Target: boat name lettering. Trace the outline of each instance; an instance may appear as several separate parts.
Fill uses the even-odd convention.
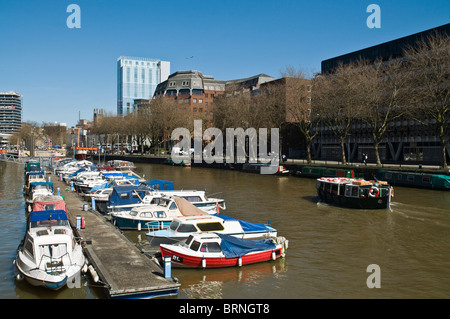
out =
[[[178,262],[183,262],[183,258],[175,255],[172,255],[172,260]]]

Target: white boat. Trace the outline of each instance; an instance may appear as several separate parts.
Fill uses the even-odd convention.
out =
[[[124,211],[117,213],[111,213],[114,224],[121,229],[136,230],[146,229],[149,231],[154,230],[167,229],[174,218],[193,215],[208,215],[208,213],[190,204],[186,199],[177,197],[170,197],[166,196],[158,199],[158,204],[147,204],[135,207],[128,211]]]
[[[227,234],[235,237],[249,239],[260,239],[273,237],[277,237],[277,230],[268,225],[247,222],[223,215],[201,214],[197,211],[193,209],[196,207],[187,202],[187,209],[191,209],[193,215],[174,218],[167,229],[153,231],[149,231],[146,235],[150,245],[155,246],[162,244],[173,244],[185,240],[192,234],[213,232]]]
[[[174,196],[185,199],[192,204],[206,212],[211,213],[217,213],[219,209],[225,210],[226,208],[225,199],[207,197],[205,191],[189,190],[170,190],[158,191],[158,190],[150,193],[143,198],[142,204],[152,204],[157,203],[157,199],[155,203],[155,198],[160,198],[163,196]]]
[[[66,212],[61,210],[49,210],[45,211],[32,211],[28,219],[27,230],[24,238],[17,249],[17,254],[14,262],[16,275],[16,279],[20,280],[24,279],[32,285],[45,287],[53,290],[57,290],[74,280],[80,273],[86,262],[80,243],[75,238],[69,223]]]
[[[29,210],[29,206],[31,206],[37,198],[44,196],[48,196],[53,195],[53,183],[49,182],[32,182],[34,183],[30,183],[30,188],[29,192],[26,197],[27,210]]]

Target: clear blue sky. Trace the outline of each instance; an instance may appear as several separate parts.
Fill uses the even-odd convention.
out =
[[[180,70],[194,69],[220,80],[243,78],[263,73],[279,78],[281,70],[290,65],[311,72],[320,72],[320,61],[445,24],[450,21],[450,2],[446,0],[439,1],[329,0],[304,1],[298,0],[208,0],[185,1],[121,0],[0,0],[0,91],[15,91],[23,95],[23,121],[64,122],[72,127],[81,118],[92,120],[94,108],[101,108],[116,114],[116,60],[121,55],[161,59],[171,62],[171,73]],[[381,11],[381,29],[369,29],[366,24],[368,4],[379,4]],[[68,5],[74,3],[81,7],[81,29],[69,29],[66,24]]]

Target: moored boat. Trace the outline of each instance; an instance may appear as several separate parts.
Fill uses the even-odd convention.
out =
[[[16,275],[16,279],[20,280],[24,279],[32,285],[45,287],[54,290],[58,290],[77,277],[84,266],[86,261],[80,244],[76,239],[71,228],[65,211],[59,210],[49,210],[45,211],[35,211],[31,212],[28,220],[26,233],[17,250],[17,254],[14,262]]]
[[[317,180],[316,188],[319,196],[322,201],[331,204],[350,208],[369,209],[377,209],[388,208],[388,207],[393,196],[393,189],[386,181],[368,181],[361,179],[338,177],[331,178],[323,177]]]
[[[214,233],[202,234],[191,235],[184,243],[176,244],[161,244],[160,249],[163,257],[170,257],[173,267],[188,268],[215,268],[241,266],[245,265],[273,260],[284,256],[287,246],[287,242],[284,237],[278,237],[277,239],[253,240],[238,238],[229,235]]]
[[[187,202],[186,207],[191,210],[193,216],[186,216],[174,218],[167,229],[153,231],[149,231],[146,235],[150,245],[157,246],[164,243],[171,244],[180,242],[186,240],[190,235],[200,233],[209,233],[213,232],[231,235],[235,237],[249,239],[263,239],[277,236],[277,230],[268,225],[256,223],[248,222],[223,215],[210,215],[198,210],[198,208]]]
[[[114,224],[121,229],[134,230],[138,230],[145,229],[149,231],[167,229],[174,218],[179,217],[192,215],[192,209],[186,199],[177,197],[165,196],[158,199],[158,204],[144,204],[133,208],[129,211],[111,214]],[[196,210],[196,214],[208,214],[198,208]],[[216,211],[210,211],[210,213],[216,213]]]

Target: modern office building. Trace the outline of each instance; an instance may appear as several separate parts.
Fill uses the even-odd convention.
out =
[[[440,163],[441,159],[439,136],[432,125],[424,125],[418,122],[405,118],[400,118],[390,123],[384,138],[379,146],[379,153],[382,163],[418,162],[423,163]],[[417,44],[428,37],[435,34],[446,35],[450,34],[450,23],[438,27],[353,52],[322,61],[321,66],[323,75],[332,74],[340,63],[344,65],[361,60],[373,61],[380,58],[384,61],[390,61],[404,58],[404,50]],[[369,154],[369,162],[375,160],[375,153],[368,125],[361,121],[357,121],[353,126],[346,142],[346,156],[352,161],[357,161],[361,159],[363,153]],[[331,129],[322,124],[319,126],[320,134],[313,140],[312,149],[315,158],[335,160],[341,158],[339,141],[333,133]],[[450,156],[450,148],[447,148],[448,156]],[[426,121],[432,123],[431,119]]]
[[[156,59],[120,56],[117,61],[117,115],[125,115],[132,111],[133,104],[135,99],[149,99],[153,97],[156,88],[158,84],[167,79],[170,73],[170,62]]]
[[[0,141],[7,141],[10,136],[21,128],[22,116],[22,96],[16,92],[10,91],[12,92],[0,92]]]

